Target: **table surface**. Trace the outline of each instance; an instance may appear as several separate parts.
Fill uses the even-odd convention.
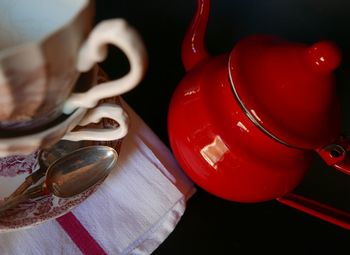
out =
[[[174,231],[153,254],[237,254],[259,252],[271,254],[302,254],[325,253],[339,254],[350,249],[350,232],[311,217],[273,201],[254,204],[243,204],[226,201],[213,196],[200,189],[190,200],[185,214]],[[337,74],[339,94],[344,109],[350,109],[349,104],[350,89],[348,82],[350,78],[349,66],[350,54],[350,3],[346,1],[293,0],[285,1],[246,1],[242,0],[232,1],[213,1],[206,40],[209,51],[213,54],[227,52],[242,37],[256,33],[265,33],[276,34],[292,41],[310,43],[323,39],[330,39],[337,42],[343,52],[344,60]],[[181,63],[180,50],[182,39],[195,8],[195,0],[162,1],[158,0],[145,1],[137,0],[120,1],[106,0],[96,2],[97,12],[96,21],[117,17],[125,18],[140,31],[149,53],[149,69],[143,82],[134,90],[126,94],[124,98],[164,142],[168,145],[166,125],[168,105],[173,91],[185,73]],[[350,211],[349,199],[350,189],[350,179],[324,166],[321,162],[317,162],[303,183],[297,188],[297,192],[319,199]],[[129,69],[125,57],[116,49],[110,47],[110,55],[102,65],[110,77],[114,78],[124,74]],[[349,133],[350,117],[344,122],[344,130]],[[345,116],[350,111],[344,111]]]

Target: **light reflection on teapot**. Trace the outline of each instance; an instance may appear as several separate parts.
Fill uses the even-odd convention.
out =
[[[276,36],[262,35],[250,36],[239,41],[231,52],[217,56],[209,56],[203,44],[210,6],[210,0],[197,0],[197,12],[185,37],[182,46],[182,59],[187,72],[177,88],[171,100],[168,117],[168,129],[171,147],[178,161],[187,174],[200,186],[209,192],[225,199],[240,202],[258,202],[274,199],[338,225],[350,229],[350,216],[346,213],[303,197],[290,193],[303,179],[310,167],[316,153],[329,165],[350,175],[350,162],[346,152],[350,149],[348,140],[341,135],[340,105],[336,95],[335,78],[332,72],[340,65],[341,55],[334,42],[321,41],[310,46],[299,43],[291,43]]]

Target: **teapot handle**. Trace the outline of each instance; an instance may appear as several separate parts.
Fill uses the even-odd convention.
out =
[[[343,228],[350,230],[350,212],[343,211],[328,205],[294,193],[288,193],[282,197],[275,199],[279,202],[306,213],[313,216],[334,224]],[[350,144],[348,138],[345,136],[340,136],[331,144],[315,150],[325,162],[330,166],[346,174],[350,175],[350,156],[346,154],[350,151]]]
[[[350,156],[346,154],[350,151],[350,143],[347,137],[345,136],[340,136],[338,139],[331,144],[324,147],[316,150],[321,157],[327,164],[344,173],[350,175]]]
[[[349,230],[350,230],[350,213],[319,202],[303,196],[293,193],[288,193],[282,197],[275,199],[279,202],[286,205],[303,212],[343,228]]]

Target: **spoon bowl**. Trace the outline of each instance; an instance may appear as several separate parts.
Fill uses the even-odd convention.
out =
[[[80,194],[106,177],[113,168],[117,160],[117,154],[115,150],[107,146],[90,146],[79,149],[64,157],[64,160],[58,160],[48,169],[45,184],[50,193],[51,193],[58,197],[65,198],[74,196]]]
[[[56,144],[51,148],[40,151],[38,158],[39,169],[35,171],[26,177],[22,184],[17,187],[15,191],[10,194],[5,200],[10,199],[17,196],[21,194],[28,188],[39,181],[43,177],[45,176],[49,166],[57,160],[78,149],[87,146],[84,141],[79,141],[75,142],[67,140],[62,140]]]
[[[47,195],[52,194],[61,198],[69,198],[80,194],[101,181],[110,173],[117,161],[117,152],[111,147],[99,145],[94,145],[75,150],[71,153],[66,155],[52,163],[49,167],[46,174],[45,179],[41,184],[27,190],[23,193],[7,200],[0,205],[0,213],[12,208],[25,201]]]

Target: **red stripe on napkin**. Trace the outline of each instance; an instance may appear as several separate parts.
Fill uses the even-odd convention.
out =
[[[83,254],[88,255],[107,255],[105,251],[102,248],[90,234],[86,229],[75,216],[73,213],[70,212],[66,214],[56,219],[56,220],[77,246]]]

